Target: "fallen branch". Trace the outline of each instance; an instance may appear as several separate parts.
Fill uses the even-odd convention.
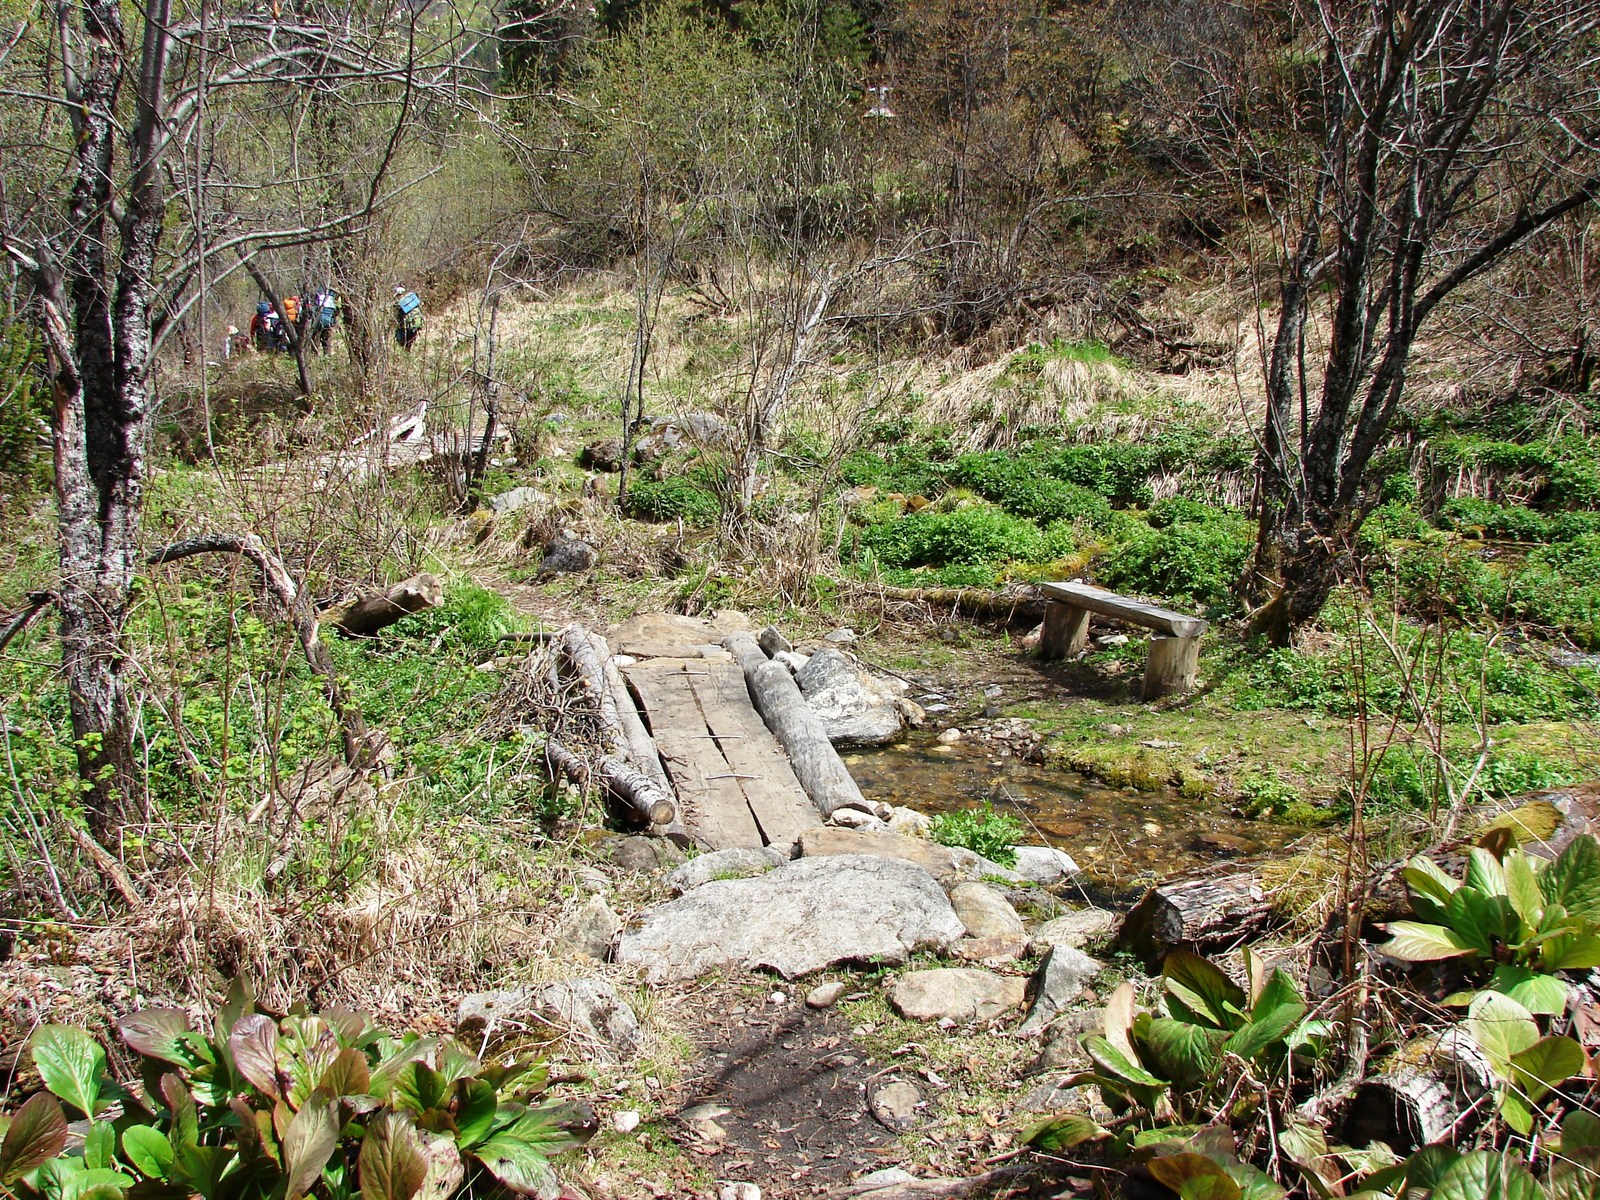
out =
[[[443,587],[433,574],[423,573],[407,579],[382,592],[356,600],[332,622],[339,632],[347,636],[369,636],[411,614],[440,605],[443,601]]]
[[[143,897],[138,893],[120,862],[85,830],[80,828],[68,821],[61,821],[62,825],[78,848],[86,855],[131,908],[142,907]]]
[[[953,615],[962,615],[1009,623],[1035,624],[1043,619],[1046,601],[1036,588],[1028,587],[1012,587],[998,591],[981,588],[944,587],[920,589],[847,581],[840,581],[841,590],[861,599],[921,604],[931,608],[947,610]]]
[[[213,534],[173,543],[152,553],[146,560],[152,566],[206,553],[231,553],[248,559],[260,569],[266,589],[286,611],[313,672],[322,679],[324,694],[340,723],[345,761],[352,767],[369,765],[372,751],[362,712],[346,697],[328,651],[320,636],[320,628],[309,602],[282,561],[267,550],[257,535]]]
[[[4,651],[11,641],[25,630],[40,613],[59,602],[55,592],[39,591],[29,593],[27,597],[28,605],[9,620],[4,630],[0,632],[0,652]]]

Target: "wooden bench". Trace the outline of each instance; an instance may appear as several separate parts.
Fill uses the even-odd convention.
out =
[[[1157,632],[1150,639],[1141,695],[1144,700],[1190,691],[1195,687],[1200,639],[1209,626],[1206,619],[1182,614],[1083,583],[1041,583],[1040,588],[1048,601],[1041,634],[1040,657],[1049,658],[1073,657],[1088,646],[1088,620],[1092,613],[1147,627]]]

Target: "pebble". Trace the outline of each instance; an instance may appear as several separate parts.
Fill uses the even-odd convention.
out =
[[[612,1122],[614,1129],[621,1134],[628,1134],[637,1129],[641,1122],[640,1113],[634,1110],[624,1110],[613,1113]]]
[[[722,1185],[718,1193],[718,1200],[761,1200],[761,1190],[757,1184],[746,1182],[735,1182]]]
[[[940,732],[937,736],[936,741],[942,745],[951,745],[961,740],[963,735],[961,730],[955,727],[951,727]]]
[[[908,1082],[895,1080],[874,1088],[869,1095],[868,1104],[873,1116],[888,1128],[898,1133],[907,1130],[918,1124],[917,1109],[922,1102],[922,1095],[916,1087]]]
[[[806,995],[805,1002],[808,1007],[815,1009],[824,1009],[832,1007],[842,997],[846,990],[847,984],[841,981],[832,981],[820,985],[814,988]]]
[[[787,1002],[788,998],[784,992],[780,991],[774,991],[769,997],[769,1003],[773,1005],[781,1005]]]
[[[713,1103],[702,1103],[685,1110],[680,1114],[683,1120],[691,1122],[706,1122],[713,1121],[717,1118],[728,1114],[731,1110],[725,1106]]]

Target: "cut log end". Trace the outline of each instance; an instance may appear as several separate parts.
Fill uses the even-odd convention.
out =
[[[1258,878],[1248,871],[1212,878],[1182,879],[1151,889],[1126,917],[1118,940],[1154,963],[1176,948],[1201,951],[1235,945],[1264,930],[1272,915]]]
[[[335,627],[345,636],[370,636],[407,616],[443,604],[443,586],[436,576],[423,573],[398,583],[385,592],[363,598],[350,606],[335,620]]]

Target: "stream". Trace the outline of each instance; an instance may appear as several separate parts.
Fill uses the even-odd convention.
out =
[[[1130,899],[1157,879],[1216,861],[1270,852],[1304,833],[1303,829],[1233,816],[1214,802],[1183,797],[1174,787],[1149,792],[1109,787],[1077,772],[1028,763],[1014,756],[998,756],[992,748],[968,744],[941,746],[927,737],[880,749],[845,751],[844,760],[866,797],[932,814],[991,805],[1018,818],[1035,839],[1068,851],[1082,868],[1085,891],[1104,899]]]

